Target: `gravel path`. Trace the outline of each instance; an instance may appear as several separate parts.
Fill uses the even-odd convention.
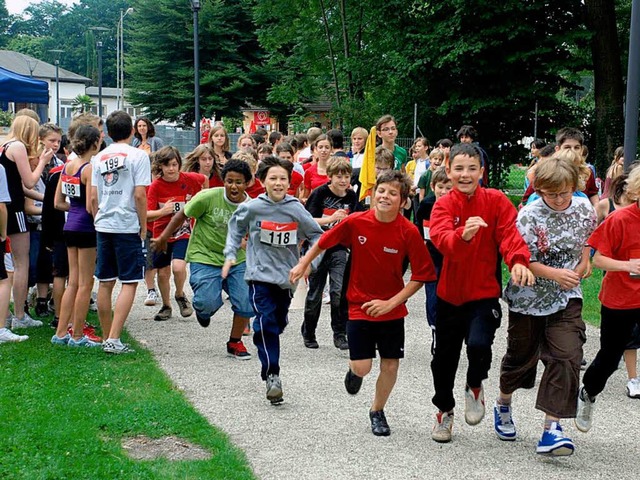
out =
[[[446,479],[581,478],[635,478],[640,461],[640,401],[625,396],[626,374],[623,368],[615,373],[598,399],[594,426],[588,434],[579,433],[571,421],[563,421],[564,431],[576,442],[576,453],[570,458],[548,458],[536,455],[535,448],[541,432],[543,414],[534,408],[536,390],[518,391],[514,397],[514,418],[519,432],[516,442],[500,442],[494,434],[491,408],[481,424],[471,428],[463,422],[463,391],[466,360],[462,359],[456,386],[457,409],[453,443],[437,444],[429,438],[435,412],[431,400],[433,389],[430,367],[430,335],[424,313],[424,292],[420,292],[409,301],[405,356],[401,363],[398,381],[385,411],[392,430],[391,437],[381,438],[371,435],[368,410],[374,391],[375,376],[366,377],[361,392],[353,398],[345,392],[343,382],[349,355],[334,348],[330,331],[328,306],[324,306],[318,329],[319,350],[309,350],[303,346],[299,332],[302,310],[291,310],[289,326],[282,336],[281,373],[285,402],[276,408],[266,400],[264,383],[260,380],[257,353],[249,337],[245,337],[245,344],[254,357],[247,362],[226,357],[225,343],[229,334],[231,311],[227,301],[206,330],[200,327],[193,316],[185,319],[174,316],[169,322],[154,322],[152,318],[158,308],[143,306],[144,290],[141,286],[127,327],[134,337],[152,351],[163,369],[209,422],[225,431],[236,445],[245,451],[257,478],[282,480],[341,479],[423,479],[435,476]],[[506,349],[506,312],[495,342],[493,366],[485,386],[488,406],[497,393],[499,362]],[[589,326],[585,357],[593,359],[599,342],[599,331]]]

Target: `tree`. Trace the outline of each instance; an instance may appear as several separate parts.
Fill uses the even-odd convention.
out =
[[[11,24],[12,20],[9,14],[7,9],[5,0],[0,0],[0,48],[4,48],[7,44],[9,40],[9,28]]]
[[[95,106],[95,104],[90,96],[83,94],[79,94],[73,99],[72,104],[73,111],[77,113],[82,113],[91,111],[91,108]]]

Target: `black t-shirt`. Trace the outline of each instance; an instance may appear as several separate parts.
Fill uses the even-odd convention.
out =
[[[420,202],[417,213],[417,225],[424,239],[424,226],[423,224],[425,220],[430,220],[431,213],[436,200],[435,195],[430,193]],[[441,270],[443,262],[443,257],[442,255],[433,244],[431,240],[427,239],[425,242],[431,256],[435,268],[438,275]]]
[[[332,215],[336,210],[342,209],[346,210],[349,215],[358,210],[358,201],[356,193],[352,190],[348,189],[345,196],[341,197],[332,192],[328,183],[313,190],[306,203],[306,208],[314,218],[320,218]],[[324,230],[329,230],[334,224],[328,224],[321,227]],[[330,250],[333,251],[345,248],[341,246],[336,246]]]

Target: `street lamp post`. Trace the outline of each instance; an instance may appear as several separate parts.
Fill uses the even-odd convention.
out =
[[[200,0],[190,0],[193,13],[194,57],[194,85],[195,107],[194,113],[195,117],[194,127],[195,133],[195,145],[197,146],[200,142],[200,96],[199,89],[200,91],[199,76],[199,49],[198,26],[198,12],[200,8]]]
[[[55,62],[54,60],[55,68],[56,94],[56,124],[60,126],[60,104],[59,81],[59,72],[60,56],[63,52],[63,50],[57,49],[52,49],[48,51],[55,55]]]
[[[102,119],[102,79],[102,52],[103,44],[101,40],[96,41],[96,48],[98,56],[98,95],[99,99],[98,110],[98,116]],[[109,30],[108,28],[102,27],[90,27],[91,31],[98,32],[98,35]]]
[[[124,42],[123,27],[124,17],[135,10],[130,6],[126,11],[120,9],[120,18],[117,31],[117,108],[120,109],[124,107]]]

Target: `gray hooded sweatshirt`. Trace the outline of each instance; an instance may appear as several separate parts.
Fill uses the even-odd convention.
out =
[[[298,263],[299,257],[298,243],[302,240],[307,240],[313,245],[324,232],[297,198],[287,195],[279,202],[275,202],[265,193],[248,202],[240,205],[230,219],[224,252],[226,260],[235,261],[237,252],[245,235],[249,233],[246,251],[246,263],[245,280],[275,284],[284,289],[294,289],[289,280],[289,271]]]

